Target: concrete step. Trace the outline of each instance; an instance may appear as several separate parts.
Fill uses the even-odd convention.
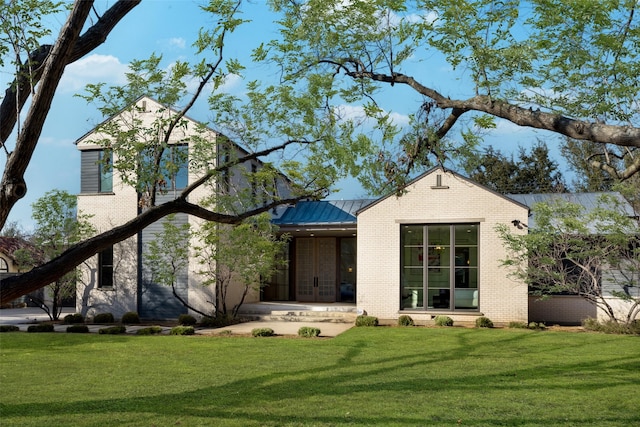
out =
[[[242,308],[240,312],[242,317],[254,320],[265,321],[308,322],[354,323],[357,316],[356,306],[352,305],[315,305],[293,304],[252,304]]]

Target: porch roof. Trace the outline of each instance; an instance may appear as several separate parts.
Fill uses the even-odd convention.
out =
[[[302,226],[317,225],[355,225],[357,221],[355,215],[358,210],[375,201],[371,199],[360,199],[358,200],[350,200],[300,201],[294,206],[289,206],[280,217],[273,220],[273,223],[280,226],[291,226],[298,225]]]

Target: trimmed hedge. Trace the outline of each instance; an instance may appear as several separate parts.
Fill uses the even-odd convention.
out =
[[[401,315],[398,319],[398,323],[397,321],[398,326],[414,326],[414,322],[412,318],[408,315]]]
[[[163,330],[162,327],[158,326],[152,326],[148,327],[142,328],[136,331],[136,335],[152,335],[161,334]]]
[[[113,335],[122,334],[126,333],[126,327],[122,325],[115,325],[117,326],[113,326],[99,329],[99,334],[106,334]]]
[[[439,326],[445,326],[450,327],[448,326],[453,326],[453,321],[449,316],[443,315],[437,315],[434,319],[436,325]]]
[[[15,332],[19,331],[19,327],[15,325],[0,325],[0,333],[5,332]]]
[[[308,338],[317,337],[320,335],[321,331],[319,328],[311,327],[307,326],[303,326],[299,328],[298,332],[298,336],[304,337]]]
[[[475,322],[476,327],[481,328],[493,328],[494,326],[493,322],[488,318],[483,316],[478,318],[477,318]]]
[[[114,317],[112,313],[99,313],[95,315],[93,319],[93,323],[102,324],[115,323],[115,321]]]
[[[173,327],[170,331],[170,335],[193,335],[195,334],[195,330],[193,326],[175,326],[177,327]]]
[[[53,324],[45,323],[41,323],[43,324],[30,325],[27,330],[27,332],[54,332],[54,328]]]
[[[138,313],[136,312],[130,311],[132,312],[127,312],[123,315],[121,319],[121,323],[126,324],[138,324],[140,323],[140,319]]]
[[[192,326],[196,325],[197,321],[195,317],[191,315],[187,314],[181,314],[178,318],[178,322],[180,325],[187,326]]]
[[[378,318],[373,316],[364,315],[360,315],[356,317],[355,326],[358,327],[373,327],[378,326],[379,322]]]
[[[273,336],[274,334],[274,330],[270,328],[256,328],[251,331],[253,337],[264,337]]]
[[[73,314],[69,314],[64,317],[64,324],[80,324],[84,323],[85,320],[83,315],[79,313],[75,313]]]

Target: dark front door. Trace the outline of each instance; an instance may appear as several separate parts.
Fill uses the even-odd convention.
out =
[[[306,237],[296,239],[296,267],[295,272],[296,300],[306,302],[336,302],[337,268],[337,249],[335,237]]]

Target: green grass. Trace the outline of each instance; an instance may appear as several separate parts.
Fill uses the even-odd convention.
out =
[[[323,426],[640,426],[640,341],[638,337],[583,333],[499,329],[431,328],[378,328],[355,328],[333,339],[318,340],[278,338],[175,336],[131,336],[5,333],[0,336],[0,417],[2,426]]]

